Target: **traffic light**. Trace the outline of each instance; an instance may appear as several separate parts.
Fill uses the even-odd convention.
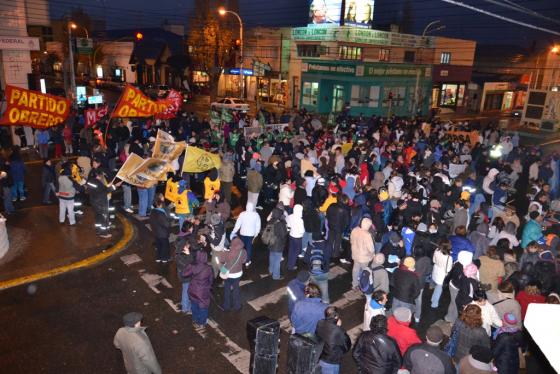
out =
[[[144,37],[142,33],[141,32],[137,32],[135,35],[136,41],[141,41],[143,38]]]
[[[236,50],[236,51],[240,50],[241,42],[241,40],[239,39],[235,39],[232,44],[232,49]]]

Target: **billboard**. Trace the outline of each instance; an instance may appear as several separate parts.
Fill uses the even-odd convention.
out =
[[[344,14],[344,24],[350,26],[354,26],[367,27],[371,26],[373,18],[374,0],[346,0],[346,4]]]
[[[340,24],[342,4],[342,0],[310,0],[309,24]]]

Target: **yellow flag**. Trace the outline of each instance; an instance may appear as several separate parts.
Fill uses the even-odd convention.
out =
[[[208,152],[196,147],[188,146],[186,150],[186,153],[183,165],[183,172],[191,172],[196,173],[203,172],[209,170],[213,168],[219,168],[221,164],[221,159],[219,155]]]
[[[174,202],[177,200],[178,194],[178,182],[174,182],[171,178],[167,180],[165,192],[165,199],[170,200],[168,201]]]

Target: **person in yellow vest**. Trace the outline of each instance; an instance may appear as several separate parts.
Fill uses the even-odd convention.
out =
[[[214,194],[220,192],[221,183],[219,178],[217,169],[213,168],[204,180],[204,200],[210,200],[213,198]]]
[[[178,182],[178,188],[175,202],[175,212],[179,219],[179,229],[180,231],[186,218],[194,214],[194,209],[199,206],[199,202],[193,192],[189,189],[186,181],[182,180]]]

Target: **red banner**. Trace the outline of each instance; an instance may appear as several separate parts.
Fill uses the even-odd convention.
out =
[[[164,112],[169,107],[170,103],[166,100],[162,100],[154,101],[149,98],[140,90],[130,85],[126,85],[114,111],[111,116],[111,118],[151,117]]]
[[[67,118],[69,114],[71,105],[70,100],[65,98],[46,94],[13,86],[7,85],[5,93],[7,108],[0,120],[0,124],[4,125],[19,126],[30,126],[36,128],[49,128],[63,123]]]
[[[89,109],[85,111],[85,123],[86,127],[91,127],[105,116],[108,114],[108,106],[104,106],[96,109]]]
[[[175,90],[171,90],[166,98],[155,101],[161,103],[166,103],[167,107],[162,113],[156,114],[156,118],[161,119],[168,119],[175,118],[176,114],[181,107],[183,100],[181,93]]]

